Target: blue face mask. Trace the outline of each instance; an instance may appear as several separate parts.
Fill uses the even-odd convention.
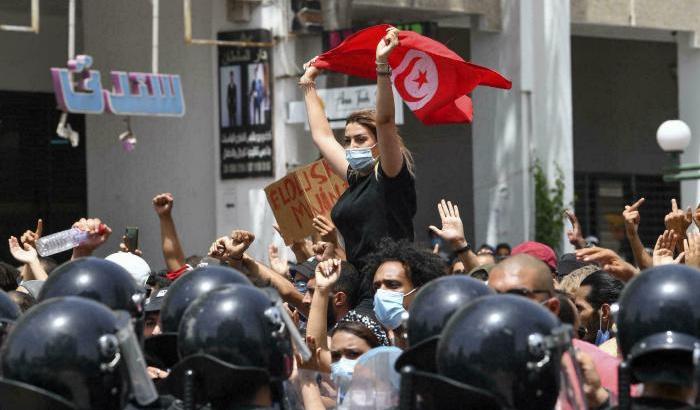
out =
[[[337,404],[341,404],[350,385],[354,368],[358,360],[357,359],[351,360],[343,357],[338,361],[331,364],[331,379],[338,391]]]
[[[343,357],[339,360],[331,364],[331,378],[334,383],[337,383],[340,379],[344,377],[351,378],[356,364],[358,359],[351,360]]]
[[[346,158],[349,163],[350,167],[354,170],[360,172],[365,172],[369,170],[374,164],[374,158],[372,152],[373,146],[371,147],[352,149],[346,149]]]
[[[604,343],[610,339],[610,330],[608,329],[607,328],[604,332],[602,329],[602,316],[600,319],[599,329],[597,332],[595,342],[595,346],[599,346]]]
[[[405,294],[401,292],[378,289],[375,294],[374,299],[374,312],[378,321],[385,327],[392,330],[398,328],[401,323],[402,314],[406,311],[403,305],[403,301],[404,297],[409,295],[414,292],[417,288]]]

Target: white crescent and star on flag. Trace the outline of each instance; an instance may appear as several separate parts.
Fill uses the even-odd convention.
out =
[[[392,70],[392,81],[397,90],[402,97],[404,101],[413,112],[425,106],[433,97],[437,91],[438,87],[438,73],[436,65],[432,58],[427,53],[414,49],[410,49],[404,56],[401,62],[396,68]]]

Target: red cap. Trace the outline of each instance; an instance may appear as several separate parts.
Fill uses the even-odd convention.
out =
[[[527,254],[536,258],[548,265],[552,272],[555,272],[557,268],[557,258],[553,249],[545,244],[533,241],[527,241],[518,245],[512,249],[511,256],[519,254]]]

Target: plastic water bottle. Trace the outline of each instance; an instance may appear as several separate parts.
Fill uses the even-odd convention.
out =
[[[67,230],[59,232],[40,238],[36,242],[36,247],[38,254],[44,257],[48,256],[74,248],[87,239],[89,232],[81,230],[77,228],[72,228]]]

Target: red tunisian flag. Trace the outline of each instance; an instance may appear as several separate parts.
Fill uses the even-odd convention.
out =
[[[467,96],[478,84],[505,89],[511,89],[511,82],[495,71],[465,61],[451,50],[441,43],[411,31],[400,31],[399,36],[400,43],[389,56],[389,63],[392,69],[392,81],[403,100],[421,121],[426,125],[471,122],[473,114],[471,99]],[[389,25],[378,25],[360,31],[349,37],[335,48],[320,55],[313,64],[315,67],[370,79],[376,79],[376,46],[385,35]]]

